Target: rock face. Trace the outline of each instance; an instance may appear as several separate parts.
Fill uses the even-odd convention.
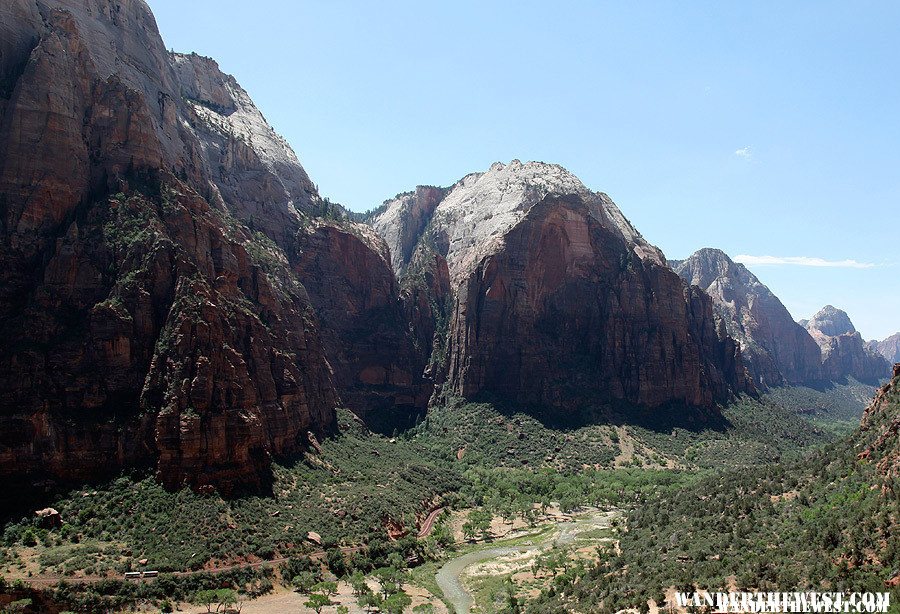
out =
[[[380,319],[365,319],[375,310],[401,314],[404,307],[386,261],[383,244],[320,197],[289,147],[273,132],[244,91],[209,59],[167,53],[147,4],[140,0],[7,0],[0,5],[0,478],[81,480],[135,466],[152,467],[167,485],[214,486],[224,491],[265,487],[272,459],[302,451],[309,435],[330,430],[341,395],[355,400],[359,386],[404,388],[405,378],[393,369],[418,360],[403,333],[385,340]],[[380,367],[393,375],[349,384],[345,372]],[[358,294],[367,309],[355,318],[338,318],[339,305]],[[421,403],[420,376],[411,366],[406,395]],[[375,355],[354,356],[349,365],[340,348],[379,347]],[[342,277],[346,285],[332,297],[321,272]],[[357,261],[366,262],[374,281],[357,272]]]
[[[304,284],[324,326],[322,335],[328,357],[334,368],[335,381],[343,399],[371,428],[390,433],[396,427],[411,426],[416,416],[424,412],[433,388],[423,377],[427,354],[415,345],[385,245],[369,227],[354,225],[338,226],[321,221],[309,225],[297,234],[297,255],[293,263],[294,271]]]
[[[222,200],[232,214],[254,232],[273,242],[282,250],[296,276],[301,281],[318,316],[326,356],[334,372],[334,380],[343,403],[378,430],[389,430],[412,422],[425,409],[432,387],[423,377],[425,355],[415,345],[404,317],[403,305],[384,242],[370,227],[350,221],[344,210],[321,199],[293,151],[267,123],[245,91],[212,60],[195,55],[173,54],[172,59],[188,110],[188,120],[201,142],[206,172],[213,178],[213,198]]]
[[[127,466],[155,465],[161,479],[170,486],[210,484],[222,489],[263,486],[270,458],[299,452],[308,431],[320,431],[331,426],[336,398],[311,308],[301,286],[291,283],[286,270],[265,272],[266,263],[254,259],[252,239],[242,231],[227,237],[217,213],[195,192],[172,177],[161,179],[132,177],[116,195],[81,205],[76,219],[63,228],[64,235],[48,246],[38,280],[4,322],[0,376],[4,382],[1,400],[4,439],[0,451],[4,473],[47,474],[78,481]]]
[[[872,403],[864,412],[857,437],[858,445],[862,450],[858,458],[877,463],[878,470],[885,476],[895,479],[900,478],[900,363],[893,366],[893,378],[880,389]]]
[[[828,379],[838,380],[849,375],[863,382],[876,383],[890,375],[890,365],[886,359],[868,349],[860,334],[856,330],[846,313],[828,304],[810,319],[805,325],[812,337],[821,348],[824,373]]]
[[[432,193],[419,203],[421,191],[397,197],[372,222],[373,227],[402,253],[394,258],[395,271],[404,272],[410,265],[407,228],[423,228],[412,254],[433,254],[446,262],[451,293],[446,376],[450,391],[471,398],[490,393],[514,401],[567,409],[619,399],[652,407],[674,402],[709,407],[736,391],[752,390],[735,343],[716,322],[709,296],[688,286],[666,266],[662,252],[645,241],[606,195],[589,191],[578,179],[557,165],[514,162],[466,177],[449,189],[435,207]],[[403,211],[433,211],[427,223],[406,221]]]
[[[856,333],[856,330],[847,313],[830,305],[826,305],[809,320],[803,324],[814,335],[818,338],[831,337]]]
[[[714,301],[717,314],[723,321],[729,334],[740,343],[745,364],[759,387],[842,380],[849,375],[863,382],[875,384],[889,374],[889,365],[871,346],[867,347],[846,313],[830,305],[825,307],[811,319],[795,323],[779,299],[744,266],[734,262],[720,250],[703,248],[684,261],[670,261],[670,265],[686,281],[703,289]]]
[[[673,268],[686,282],[700,287],[712,298],[716,312],[724,322],[729,335],[739,342],[745,364],[759,387],[764,388],[786,384],[797,384],[824,380],[820,349],[805,328],[796,323],[781,301],[742,264],[733,262],[721,249],[701,249],[684,261],[669,261]]]
[[[253,231],[262,232],[290,254],[293,250],[293,240],[306,215],[313,216],[328,212],[329,206],[321,197],[291,148],[271,127],[249,97],[232,76],[222,72],[214,60],[194,54],[171,53],[170,57],[185,105],[186,120],[199,141],[203,155],[201,162],[206,176],[211,178],[212,198],[226,201],[230,211]]]
[[[900,333],[897,333],[881,341],[871,341],[867,344],[867,348],[872,352],[882,356],[891,363],[895,363],[900,362]]]
[[[448,265],[445,258],[425,243],[420,243],[413,254],[407,270],[402,279],[401,295],[403,299],[407,318],[417,346],[427,357],[427,364],[424,375],[426,379],[433,387],[444,382],[447,362],[447,348],[450,312],[452,305],[452,297]]]
[[[398,274],[402,274],[411,260],[417,244],[438,205],[446,195],[447,190],[431,186],[419,186],[414,191],[399,195],[389,202],[385,210],[378,218],[376,229],[384,238],[390,250],[392,266]]]

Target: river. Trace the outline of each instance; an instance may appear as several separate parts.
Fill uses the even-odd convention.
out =
[[[436,580],[446,600],[457,614],[469,614],[474,601],[473,597],[463,585],[461,577],[465,569],[475,564],[500,557],[542,549],[548,549],[551,545],[564,546],[571,545],[580,533],[598,529],[609,528],[612,519],[619,511],[607,512],[594,511],[579,516],[571,521],[558,523],[550,539],[542,539],[536,544],[525,544],[517,546],[505,546],[487,547],[460,556],[450,560],[436,572]]]

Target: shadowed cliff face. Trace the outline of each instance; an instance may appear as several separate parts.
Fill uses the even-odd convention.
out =
[[[456,392],[469,397],[488,392],[524,403],[535,403],[568,409],[618,399],[653,407],[676,401],[705,408],[726,399],[733,386],[749,389],[738,370],[740,360],[731,339],[718,337],[709,298],[689,291],[671,270],[635,256],[621,237],[590,216],[579,197],[549,197],[532,208],[524,220],[505,236],[501,249],[483,259],[460,288],[453,317],[450,349],[449,380]]]
[[[407,273],[403,277],[401,295],[407,320],[416,346],[427,358],[424,376],[431,386],[443,384],[445,380],[451,304],[452,300],[448,265],[445,258],[425,243],[419,243],[412,256]]]
[[[373,290],[368,308],[402,311],[399,292],[384,261],[382,242],[344,219],[340,209],[322,201],[288,145],[276,135],[239,85],[208,59],[167,53],[147,5],[139,0],[10,0],[0,5],[0,360],[0,478],[38,476],[81,480],[135,465],[154,467],[166,485],[214,486],[224,491],[264,487],[272,458],[302,451],[309,432],[328,431],[342,396],[352,407],[368,386],[382,387],[375,377],[348,383],[359,357],[338,350],[369,345],[380,350],[365,366],[390,370],[417,360],[402,333],[385,339],[380,321],[363,312],[349,328],[333,303]],[[408,380],[394,376],[394,397],[411,397],[421,406],[420,371],[409,366]],[[333,298],[324,273],[347,281]],[[356,272],[357,261],[372,263],[373,282]],[[310,241],[305,229],[315,222],[325,241]],[[322,265],[306,270],[308,260]]]
[[[780,300],[743,265],[734,262],[720,250],[702,249],[683,261],[672,263],[674,270],[687,282],[702,288],[712,299],[716,312],[725,324],[728,334],[739,342],[745,364],[759,387],[763,388],[785,384],[811,383],[824,380],[819,348],[805,329],[795,322]]]
[[[223,232],[222,215],[192,190],[171,176],[161,181],[151,177],[122,182],[118,194],[83,205],[62,236],[43,255],[46,263],[36,272],[38,280],[4,324],[0,366],[3,443],[0,449],[3,476],[50,475],[66,480],[84,480],[134,465],[155,466],[161,480],[173,487],[185,484],[214,486],[224,491],[264,487],[271,458],[301,452],[308,432],[330,428],[336,399],[311,309],[302,287],[290,279],[289,271],[255,256],[260,249],[245,231]]]
[[[76,208],[108,189],[108,177],[136,168],[162,168],[198,178],[176,119],[179,98],[153,21],[143,2],[126,2],[113,9],[112,3],[39,3],[23,0],[3,3],[0,38],[6,47],[0,61],[5,79],[3,113],[0,122],[0,223],[4,241],[0,261],[0,316],[14,303],[21,301],[21,294],[34,280],[34,270],[41,265],[42,254],[74,217]],[[116,57],[121,57],[121,70],[116,70]]]
[[[425,409],[431,389],[422,376],[425,356],[415,348],[402,312],[401,300],[383,240],[368,227],[348,220],[343,210],[322,200],[288,144],[272,130],[246,93],[231,76],[223,74],[213,60],[194,55],[173,54],[173,61],[188,109],[188,119],[202,143],[205,166],[215,185],[213,199],[220,199],[236,218],[283,249],[293,271],[306,289],[317,316],[327,356],[341,400],[371,427],[388,431],[410,423]]]
[[[369,228],[352,225],[339,227],[326,223],[315,223],[297,234],[297,254],[293,267],[298,277],[302,279],[323,324],[322,333],[327,355],[334,368],[335,381],[343,399],[371,428],[390,433],[394,428],[412,426],[417,415],[423,413],[431,393],[431,386],[423,377],[427,353],[415,346],[397,284],[382,242]]]
[[[446,191],[438,204],[422,190],[400,196],[373,220],[373,227],[389,240],[402,236],[410,226],[423,227],[410,258],[393,256],[395,269],[403,274],[402,285],[413,290],[429,285],[427,279],[414,275],[416,257],[431,253],[447,264],[449,289],[446,376],[450,391],[471,398],[490,393],[510,400],[570,410],[581,406],[623,400],[652,407],[676,402],[709,408],[734,393],[752,390],[736,346],[717,322],[708,296],[685,285],[665,264],[662,254],[640,236],[607,196],[589,191],[579,180],[557,165],[513,161],[510,165],[496,164],[486,173],[471,174]],[[405,221],[405,211],[432,211],[426,223]],[[443,316],[432,300],[433,322]],[[434,335],[435,349],[443,337]],[[420,335],[435,329],[423,327]]]

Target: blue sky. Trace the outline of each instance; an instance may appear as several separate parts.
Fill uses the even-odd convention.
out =
[[[564,164],[593,189],[607,192],[650,242],[659,245],[670,258],[683,258],[699,247],[720,247],[733,256],[748,255],[751,268],[783,301],[796,318],[807,317],[828,302],[846,310],[866,338],[882,338],[900,329],[896,215],[900,194],[900,2],[878,2],[460,2],[445,3],[258,0],[150,0],[167,47],[212,56],[246,88],[274,127],[289,140],[322,193],[355,210],[365,210],[418,184],[448,185],[467,173],[486,169],[493,161],[540,160]],[[774,258],[774,264],[760,264],[762,255]],[[817,258],[831,266],[807,266]]]

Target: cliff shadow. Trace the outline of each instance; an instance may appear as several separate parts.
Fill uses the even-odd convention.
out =
[[[807,381],[797,384],[781,386],[790,388],[801,387],[809,388],[824,393],[830,392],[841,386],[848,386],[854,384],[863,384],[869,386],[875,386],[877,383],[859,381],[846,376],[833,380]]]
[[[389,437],[395,437],[399,434],[415,427],[424,419],[427,413],[427,409],[410,405],[396,405],[394,406],[385,406],[365,413],[361,416],[357,415],[368,430],[374,433]]]
[[[517,403],[485,392],[474,398],[470,402],[490,404],[501,414],[509,418],[522,412],[539,421],[545,428],[562,431],[567,431],[595,425],[635,426],[659,433],[669,433],[674,429],[681,429],[694,433],[713,431],[723,433],[735,426],[716,408],[712,409],[696,407],[681,403],[670,403],[652,408],[618,400],[603,404],[581,406],[573,409],[561,409],[538,404],[527,404]]]

